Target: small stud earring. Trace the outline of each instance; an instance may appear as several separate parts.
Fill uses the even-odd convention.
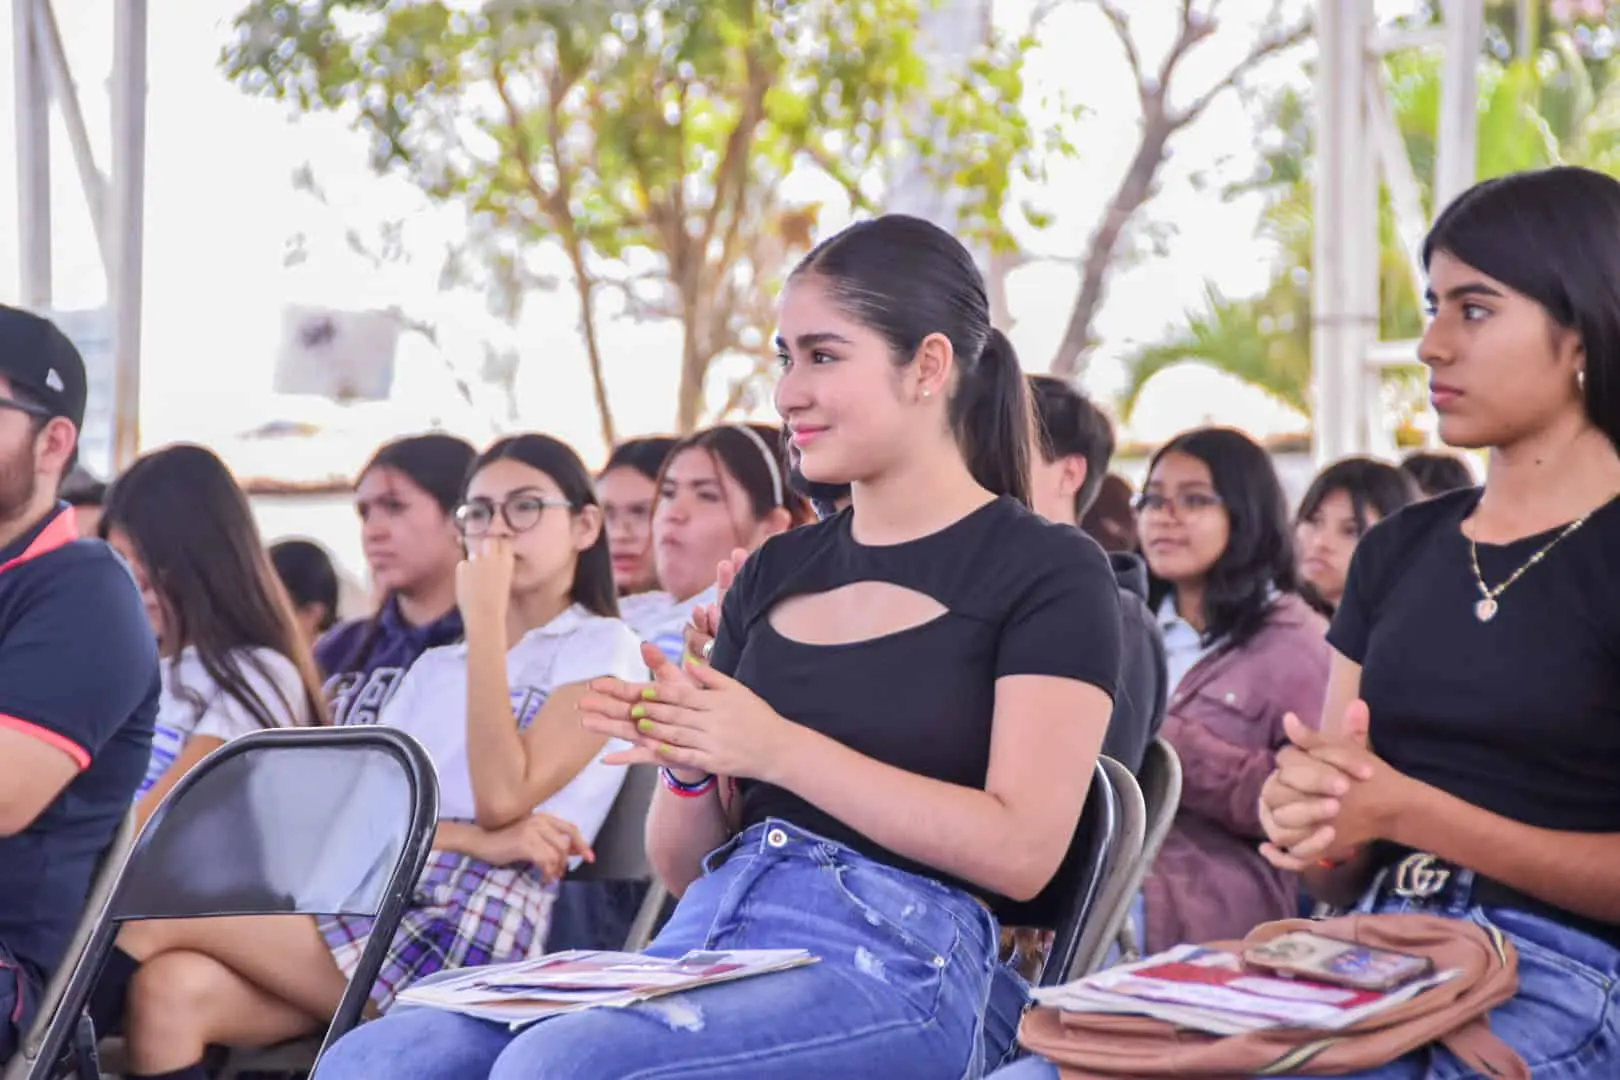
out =
[[[927,398],[931,396],[931,388],[924,388],[922,391],[922,397]]]

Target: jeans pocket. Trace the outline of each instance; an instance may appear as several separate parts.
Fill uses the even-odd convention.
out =
[[[865,862],[847,862],[831,867],[838,894],[848,903],[863,941],[855,950],[855,971],[886,984],[892,990],[899,991],[926,1016],[932,1016],[938,1008],[946,976],[955,955],[961,931],[953,914],[936,898],[908,884],[895,873]]]
[[[1518,911],[1496,910],[1475,917],[1499,928],[1514,945],[1518,956],[1519,989],[1513,1000],[1492,1014],[1492,1029],[1521,1054],[1537,1080],[1614,1075],[1617,1052],[1616,984],[1611,963],[1607,971],[1588,962],[1592,948],[1588,939],[1572,940],[1576,932],[1542,917]]]

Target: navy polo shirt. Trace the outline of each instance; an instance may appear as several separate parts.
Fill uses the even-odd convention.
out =
[[[455,643],[464,637],[460,611],[454,608],[433,622],[418,627],[407,622],[399,611],[397,601],[391,596],[373,618],[348,621],[330,630],[315,646],[315,660],[326,678],[324,689],[333,725],[374,724],[408,668],[427,650]]]
[[[147,766],[160,685],[155,637],[130,571],[102,541],[78,539],[74,514],[64,503],[41,523],[0,552],[0,725],[30,736],[72,759],[81,771],[25,830],[0,840],[0,944],[43,977],[61,960],[82,911],[97,864],[132,802]],[[0,761],[0,783],[16,763]]]

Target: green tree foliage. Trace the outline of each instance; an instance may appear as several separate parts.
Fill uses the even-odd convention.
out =
[[[1181,360],[1200,360],[1250,382],[1309,414],[1313,193],[1309,178],[1314,150],[1314,118],[1307,95],[1285,88],[1265,103],[1258,123],[1263,158],[1255,178],[1234,191],[1262,191],[1268,198],[1262,229],[1277,251],[1272,281],[1258,297],[1226,298],[1210,289],[1201,308],[1187,313],[1185,324],[1162,342],[1140,350],[1127,360],[1131,371],[1121,411],[1127,416],[1148,378]],[[1584,165],[1613,173],[1620,169],[1620,62],[1615,56],[1616,29],[1600,22],[1536,18],[1521,36],[1515,21],[1516,4],[1491,5],[1485,52],[1479,70],[1477,175],[1483,178],[1560,163]],[[1434,216],[1432,180],[1437,154],[1442,59],[1432,51],[1406,51],[1385,57],[1384,71],[1398,127],[1419,183],[1426,213]],[[1380,216],[1380,332],[1385,339],[1412,339],[1422,333],[1423,315],[1387,198]],[[1523,40],[1531,50],[1521,58],[1513,52]],[[1620,9],[1602,16],[1620,21]]]
[[[1032,128],[1022,113],[1024,40],[996,40],[958,77],[932,70],[917,41],[918,0],[484,0],[483,4],[412,0],[253,0],[238,17],[222,65],[243,90],[349,116],[370,137],[375,168],[401,172],[434,199],[468,211],[471,237],[465,263],[510,316],[538,281],[533,267],[540,247],[554,243],[570,261],[605,440],[615,439],[597,330],[597,300],[612,291],[630,316],[677,318],[683,330],[676,425],[688,431],[703,418],[711,367],[728,353],[753,355],[756,375],[766,369],[774,296],[783,275],[814,235],[818,207],[789,202],[783,184],[795,169],[818,168],[867,208],[891,145],[938,132],[929,150],[938,179],[964,193],[965,230],[997,247],[1009,244],[1003,209],[1019,175],[1034,179],[1058,136]],[[732,384],[730,406],[743,399],[747,378]]]

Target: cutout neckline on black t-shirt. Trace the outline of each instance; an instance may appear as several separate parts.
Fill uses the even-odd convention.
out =
[[[839,584],[831,589],[796,594],[780,597],[765,614],[763,620],[775,637],[792,645],[818,649],[833,649],[883,644],[942,622],[950,617],[952,609],[925,592],[878,578],[867,578]],[[881,587],[894,593],[905,594],[907,600],[924,601],[935,609],[924,618],[862,637],[843,641],[813,641],[791,634],[776,624],[777,612],[784,606],[795,602],[821,600],[829,603],[833,594],[867,585]]]

